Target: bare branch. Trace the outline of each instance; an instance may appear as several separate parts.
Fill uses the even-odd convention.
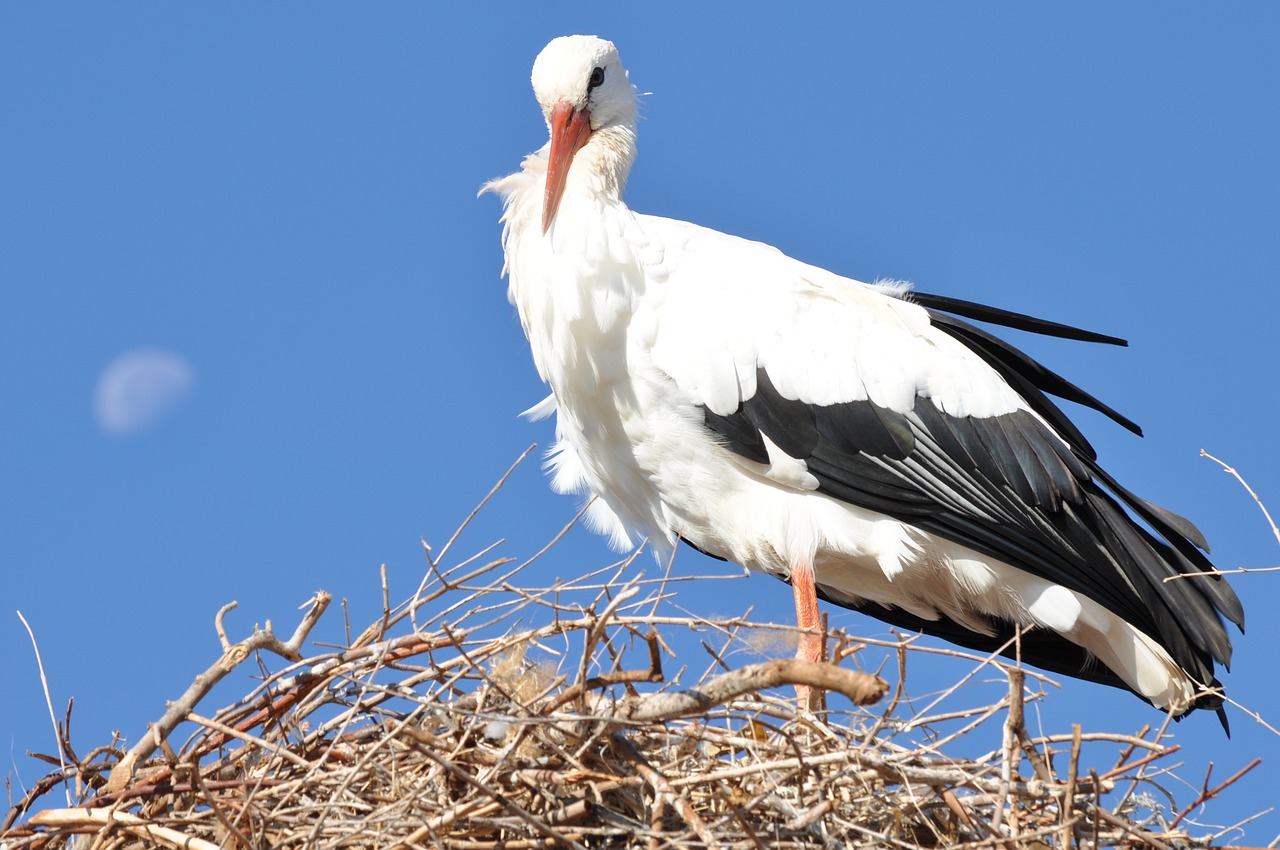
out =
[[[1201,455],[1219,464],[1225,472],[1233,476],[1249,494],[1262,512],[1278,543],[1280,543],[1280,530],[1261,499],[1245,480],[1237,470],[1201,448]]]
[[[747,666],[723,674],[692,689],[678,692],[654,695],[643,700],[629,712],[628,719],[637,722],[650,722],[674,718],[702,712],[746,694],[784,685],[803,685],[843,694],[856,705],[869,705],[881,699],[888,691],[888,684],[878,676],[849,670],[824,663],[785,658]]]
[[[276,653],[290,660],[299,660],[301,647],[307,635],[331,601],[331,595],[324,591],[318,591],[306,605],[310,607],[288,642],[281,642],[269,627],[255,631],[253,635],[237,644],[227,646],[222,621],[224,614],[234,607],[234,603],[219,610],[215,622],[224,650],[223,655],[204,672],[198,675],[180,698],[169,704],[165,713],[113,769],[106,784],[107,791],[117,791],[125,787],[132,779],[135,766],[151,755],[177,726],[192,712],[203,697],[224,677],[254,652],[264,650]]]
[[[64,828],[80,832],[94,832],[109,827],[114,827],[120,831],[178,850],[220,850],[219,845],[199,838],[192,837],[173,829],[156,825],[135,815],[103,808],[70,808],[44,811],[32,817],[30,823],[37,826]]]

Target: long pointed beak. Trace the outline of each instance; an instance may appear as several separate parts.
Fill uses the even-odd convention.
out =
[[[551,140],[546,180],[542,228],[544,235],[555,217],[565,186],[569,169],[574,156],[583,146],[591,135],[590,110],[577,110],[567,101],[560,101],[554,105],[551,114]]]

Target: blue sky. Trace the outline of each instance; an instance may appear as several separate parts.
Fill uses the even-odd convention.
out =
[[[1222,8],[1178,4],[965,6],[865,5],[781,14],[778,6],[565,4],[512,13],[497,5],[64,5],[4,3],[0,13],[0,387],[0,559],[7,586],[0,612],[3,772],[23,788],[46,771],[22,753],[54,748],[29,640],[15,609],[36,629],[57,710],[76,697],[75,736],[85,750],[119,729],[133,741],[218,653],[211,617],[226,600],[241,602],[227,625],[293,621],[295,607],[320,586],[351,600],[352,622],[364,624],[380,608],[379,565],[387,564],[394,599],[409,595],[424,569],[420,536],[439,545],[526,445],[549,442],[550,426],[515,417],[543,395],[500,276],[498,201],[474,196],[483,180],[511,171],[546,135],[527,83],[533,57],[551,36],[582,31],[614,39],[643,97],[640,154],[626,197],[632,206],[768,242],[799,258],[864,280],[884,276],[1129,338],[1127,351],[1022,337],[1014,340],[1144,425],[1143,441],[1083,410],[1077,414],[1108,466],[1132,489],[1196,520],[1224,568],[1280,564],[1277,544],[1248,495],[1198,452],[1202,447],[1235,465],[1280,513],[1280,469],[1275,460],[1280,183],[1278,8],[1249,2]],[[1191,782],[1212,758],[1222,778],[1260,754],[1266,763],[1207,817],[1227,823],[1269,806],[1280,778],[1280,739],[1237,712],[1229,743],[1206,715],[1175,728]],[[526,463],[459,545],[474,550],[501,535],[512,555],[533,553],[575,513],[575,503],[550,493],[535,463]],[[1279,576],[1238,577],[1250,622],[1228,682],[1231,695],[1276,723]],[[1160,716],[1126,694],[1070,682],[1044,708],[1046,725],[1133,730]],[[705,592],[682,585],[681,604],[694,611],[754,605],[758,616],[788,623],[791,596],[777,581],[759,577]],[[532,581],[603,565],[612,557],[601,540],[574,530]],[[116,358],[141,349],[154,357],[104,390],[98,384]],[[1274,813],[1248,829],[1250,844],[1280,834]],[[912,688],[934,691],[965,670],[944,667]],[[880,625],[832,609],[837,624],[883,635]],[[726,570],[685,551],[677,570]]]

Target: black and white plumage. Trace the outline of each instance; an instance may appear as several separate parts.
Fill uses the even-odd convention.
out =
[[[632,212],[620,199],[635,153],[635,95],[610,41],[576,35],[551,41],[534,62],[533,85],[552,137],[547,146],[526,158],[521,171],[486,185],[505,199],[503,242],[511,290],[539,372],[553,393],[534,413],[557,415],[553,487],[594,496],[587,519],[621,547],[647,536],[661,558],[682,538],[703,551],[791,581],[802,627],[817,626],[815,593],[831,602],[982,650],[999,649],[1019,628],[1021,659],[1056,672],[1119,686],[1174,714],[1222,704],[1214,667],[1229,664],[1231,647],[1222,619],[1243,625],[1241,603],[1205,557],[1205,540],[1190,522],[1128,492],[1098,466],[1093,448],[1048,396],[1092,406],[1134,431],[1136,426],[1019,351],[959,317],[1093,342],[1121,341],[961,301],[913,292],[903,283],[864,284],[791,259],[775,249],[689,224]],[[812,639],[801,643],[801,656],[815,658],[821,646]]]

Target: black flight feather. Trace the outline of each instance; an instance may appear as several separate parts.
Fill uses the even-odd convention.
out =
[[[911,290],[905,294],[906,299],[931,309],[943,311],[975,320],[1047,336],[1127,347],[1127,340],[1023,314],[964,300]]]
[[[1157,641],[1196,681],[1217,688],[1213,665],[1230,661],[1230,644],[1221,617],[1241,625],[1244,618],[1238,598],[1204,557],[1205,540],[1192,523],[1127,491],[1097,465],[1093,448],[1048,395],[1084,404],[1139,434],[1130,420],[1009,344],[957,318],[937,312],[943,308],[970,318],[1064,338],[1119,344],[1121,340],[967,302],[914,292],[908,297],[926,308],[934,325],[970,349],[996,370],[1033,409],[986,417],[956,417],[943,412],[930,398],[916,397],[913,410],[902,414],[863,400],[819,406],[781,396],[764,369],[757,370],[757,392],[726,417],[704,410],[706,425],[728,449],[757,462],[769,463],[765,438],[804,464],[824,494],[886,515],[1063,586],[1093,600]],[[823,597],[903,627],[923,631],[981,651],[995,651],[1014,633],[1012,625],[988,617],[989,635],[944,618],[933,621],[855,597],[857,588],[818,588]],[[1021,635],[1022,659],[1045,669],[1125,688],[1123,681],[1077,646],[1051,631],[1032,630]],[[1195,707],[1219,708],[1221,696],[1200,697]]]
[[[966,322],[934,311],[930,311],[931,322],[940,329],[959,339],[1004,375],[1011,371],[1025,378],[1042,391],[1096,410],[1137,435],[1142,435],[1141,427],[1098,399],[1036,361],[1010,344]]]

